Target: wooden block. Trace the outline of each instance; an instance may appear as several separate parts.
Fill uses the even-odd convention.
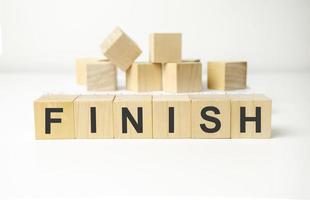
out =
[[[191,103],[190,98],[186,95],[162,95],[160,96],[153,96],[153,138],[191,138]]]
[[[86,84],[87,76],[87,70],[86,68],[87,64],[91,63],[95,63],[98,62],[98,59],[94,58],[79,58],[77,59],[76,60],[76,80],[77,84],[85,85]]]
[[[230,138],[230,99],[226,95],[222,95],[218,94],[219,95],[194,95],[190,96],[191,100],[192,100],[191,104],[192,120],[192,138],[206,138],[210,139],[221,138]]]
[[[242,89],[246,88],[247,76],[247,62],[208,62],[208,88],[210,89],[229,90],[238,89]]]
[[[75,126],[76,134],[76,138],[81,138],[85,139],[90,138],[113,138],[113,105],[114,95],[86,95],[82,96],[79,96],[74,102]]]
[[[151,63],[144,63],[140,62],[138,63],[134,63],[126,72],[126,88],[129,90],[137,91],[141,92],[154,91],[158,91],[162,89],[162,68],[161,64]]]
[[[162,63],[175,62],[179,62],[181,61],[182,53],[182,37],[181,33],[154,33],[149,35],[149,45],[150,61],[154,63]]]
[[[126,34],[119,28],[117,27],[103,42],[101,45],[102,53],[115,65],[123,70],[127,70],[130,66],[142,52],[137,44]]]
[[[163,89],[164,91],[173,92],[197,92],[201,91],[202,86],[201,82],[202,78],[201,70],[202,71],[200,62],[181,62],[179,63],[168,63],[164,64],[163,69]]]
[[[36,135],[36,139],[72,139],[75,137],[74,118],[74,110],[73,101],[78,97],[74,95],[50,95],[48,96],[44,96],[34,101],[35,126]]]
[[[90,91],[112,91],[117,89],[117,71],[115,65],[113,65],[110,61],[106,60],[102,60],[99,62],[88,64],[87,65],[87,90]]]
[[[271,120],[272,104],[272,100],[263,95],[230,95],[231,101],[231,138],[271,138]]]
[[[152,138],[152,95],[123,95],[121,96],[116,96],[114,100],[113,108],[114,120],[114,138]]]

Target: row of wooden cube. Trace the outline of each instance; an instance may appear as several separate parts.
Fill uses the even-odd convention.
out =
[[[202,85],[202,65],[200,62],[188,61],[184,61],[176,63],[163,63],[137,62],[133,63],[131,67],[126,72],[126,89],[141,92],[155,91],[180,92],[197,92],[201,91]],[[86,84],[89,91],[109,91],[117,89],[117,71],[115,66],[107,60],[87,59],[79,59],[77,62],[77,81],[81,84]],[[208,89],[215,89],[228,90],[235,89],[241,89],[246,87],[247,62],[208,62]]]
[[[162,90],[169,92],[200,92],[202,87],[201,76],[202,78],[202,66],[200,62],[189,62],[167,63],[143,63],[134,63],[126,72],[126,88],[129,90],[141,92],[158,91]]]
[[[126,88],[130,90],[142,92],[162,90],[169,92],[200,92],[202,88],[202,64],[198,61],[195,62],[191,61],[182,61],[184,62],[172,63],[134,63],[126,72]],[[247,62],[208,62],[208,89],[215,89],[228,90],[237,89],[242,89],[246,88],[247,76]]]
[[[235,95],[231,96],[225,95],[161,95],[155,96],[147,95],[125,96],[103,95],[86,95],[82,96],[68,95],[58,95],[44,96],[34,101],[36,139],[93,138],[270,138],[271,134],[271,100],[263,95],[254,95]]]

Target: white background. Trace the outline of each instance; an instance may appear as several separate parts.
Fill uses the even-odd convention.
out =
[[[33,198],[66,199],[86,199],[107,197],[117,199],[122,198],[141,199],[165,196],[167,200],[178,196],[189,199],[210,197],[215,198],[310,198],[310,143],[309,130],[310,97],[309,93],[310,75],[310,1],[295,0],[271,1],[264,0],[240,1],[234,0],[204,1],[194,0],[172,1],[112,0],[108,1],[22,0],[0,0],[0,20],[2,52],[0,58],[0,199],[29,199]],[[262,92],[273,99],[272,127],[272,139],[268,140],[72,140],[38,141],[34,139],[33,100],[43,94],[52,92],[87,93],[84,87],[75,86],[74,65],[76,57],[101,56],[99,45],[104,38],[115,26],[120,26],[139,44],[143,51],[138,60],[148,60],[148,32],[183,32],[183,58],[200,58],[206,67],[206,61],[220,59],[247,60],[249,64],[248,83],[249,89],[235,93]],[[120,73],[119,78],[120,87],[124,89],[124,74]],[[206,74],[203,73],[203,84],[206,89]]]
[[[308,70],[310,59],[310,3],[306,0],[275,0],[271,1],[265,0],[215,0],[211,1],[201,0],[125,0],[42,0],[0,0],[1,4],[0,17],[2,19],[3,55],[0,59],[1,70],[32,71],[30,70],[41,71],[52,70],[73,71],[74,58],[86,56],[101,56],[99,45],[107,34],[116,26],[120,26],[141,46],[143,53],[139,59],[148,60],[148,34],[152,32],[183,32],[183,58],[200,58],[204,61],[223,59],[246,59],[250,64],[250,70],[257,71],[270,70],[274,71],[297,70],[303,71]]]

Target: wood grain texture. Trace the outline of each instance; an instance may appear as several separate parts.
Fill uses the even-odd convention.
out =
[[[126,72],[126,89],[141,92],[157,91],[162,90],[162,65],[157,63],[135,62]]]
[[[163,89],[164,91],[173,92],[197,92],[201,91],[202,87],[202,67],[200,62],[182,62],[178,63],[168,63],[164,64],[163,69]]]
[[[109,61],[103,61],[95,63],[87,64],[87,90],[90,91],[112,91],[117,89],[117,71],[115,65],[114,65]]]
[[[226,63],[225,74],[225,90],[243,89],[246,88],[247,84],[247,62],[229,62],[231,63]]]
[[[115,97],[113,106],[114,120],[114,138],[152,138],[152,95],[121,95]],[[138,107],[142,109],[142,132],[138,133],[129,120],[127,118],[127,132],[123,133],[122,118],[122,108],[127,108],[135,120],[138,121]]]
[[[74,110],[73,101],[78,97],[75,95],[47,95],[40,98],[34,101],[35,128],[36,135],[36,139],[71,139],[75,138],[74,117]],[[50,133],[46,131],[48,126],[49,126],[46,122],[46,118],[47,110],[45,109],[56,109],[62,109],[62,111],[54,112],[50,112],[50,119],[59,119],[62,121],[59,123],[50,123]]]
[[[153,33],[149,35],[149,57],[151,62],[156,63],[157,63],[180,62],[182,57],[182,37],[181,33]]]
[[[153,96],[153,138],[191,138],[191,103],[190,98],[186,95],[159,95],[157,96]],[[169,114],[169,109],[173,108],[173,112],[171,111],[172,114]],[[170,119],[172,123],[168,124]]]
[[[208,62],[208,88],[211,89],[227,90],[242,89],[246,88],[247,84],[247,62],[228,62],[221,61],[217,62]]]
[[[271,122],[272,102],[269,98],[263,95],[256,94],[256,95],[230,95],[231,103],[231,138],[271,138]],[[256,108],[261,108],[261,129],[259,133],[257,130],[257,123],[254,121],[245,121],[245,132],[241,132],[241,107],[245,107],[245,117],[255,117],[259,116]]]
[[[225,62],[208,62],[207,69],[207,74],[208,88],[211,89],[225,90]]]
[[[87,64],[91,63],[95,63],[99,61],[98,60],[97,58],[80,58],[76,59],[76,83],[81,85],[85,85],[87,80]]]
[[[74,103],[75,125],[76,134],[76,138],[88,139],[105,138],[113,138],[113,105],[114,95],[85,95],[77,97]],[[95,108],[95,118],[91,119],[91,108]],[[95,130],[91,130],[91,120],[95,120]]]
[[[191,112],[192,120],[191,124],[192,130],[192,138],[204,138],[211,139],[226,138],[230,138],[230,99],[225,95],[199,95],[190,95],[191,101]],[[219,113],[217,115],[214,111],[210,110],[204,113],[212,117],[219,119],[221,124],[219,130],[215,132],[211,131],[205,132],[201,127],[201,125],[205,126],[210,129],[215,129],[215,123],[204,119],[202,116],[202,110],[207,107],[214,107],[218,109]]]
[[[124,71],[126,71],[136,59],[142,52],[138,45],[125,33],[118,27],[117,28],[113,30],[113,32],[108,35],[106,39],[102,42],[101,47],[102,53],[115,65]]]

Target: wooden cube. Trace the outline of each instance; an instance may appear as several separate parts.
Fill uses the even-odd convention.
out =
[[[126,88],[129,90],[137,91],[141,92],[154,91],[158,91],[162,89],[162,68],[161,64],[151,63],[144,63],[140,62],[138,63],[134,63],[126,72]]]
[[[77,96],[73,95],[47,95],[49,96],[44,96],[34,101],[35,126],[36,139],[71,139],[75,138],[74,117],[74,107],[73,103]]]
[[[111,61],[105,60],[101,60],[101,61],[94,63],[87,64],[87,90],[90,91],[112,91],[117,89],[117,71],[115,65],[110,62]]]
[[[113,138],[113,105],[114,95],[84,95],[78,97],[74,102],[75,126],[76,138],[81,138],[85,139],[90,138]]]
[[[191,138],[191,103],[190,98],[186,95],[161,95],[159,96],[153,96],[153,138]]]
[[[116,28],[103,42],[101,45],[102,53],[115,65],[124,71],[128,69],[130,66],[142,52],[137,44],[126,34],[119,28]]]
[[[149,35],[149,45],[150,61],[154,63],[162,63],[175,62],[179,62],[181,61],[182,53],[182,37],[181,33],[154,33]]]
[[[77,84],[84,85],[86,84],[87,76],[87,64],[91,63],[95,63],[98,62],[98,59],[94,58],[79,58],[77,59],[76,60],[76,80]]]
[[[114,138],[152,138],[152,96],[148,95],[143,96],[143,95],[129,95],[125,96],[116,96],[114,100],[113,110],[114,118]]]
[[[233,95],[229,98],[231,98],[231,138],[271,138],[271,122],[272,102],[269,98],[263,95]]]
[[[196,95],[190,96],[192,100],[191,102],[192,124],[192,138],[206,138],[210,139],[221,138],[230,138],[230,99],[226,95],[222,95],[218,94],[219,95]]]
[[[181,62],[177,63],[168,63],[164,64],[163,69],[163,89],[164,91],[173,92],[197,92],[201,91],[202,87],[202,67],[200,62]]]
[[[229,90],[238,89],[242,89],[246,88],[247,84],[247,62],[208,62],[208,88],[210,89]]]

